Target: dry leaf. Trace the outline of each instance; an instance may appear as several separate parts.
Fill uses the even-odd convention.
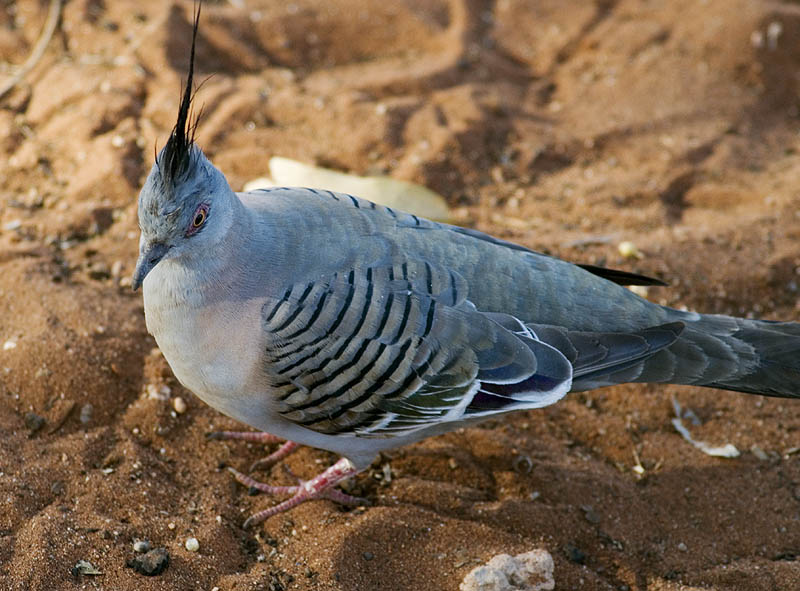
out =
[[[447,221],[452,217],[444,198],[429,189],[413,183],[382,176],[371,176],[363,177],[314,166],[282,157],[272,157],[269,162],[271,178],[263,177],[248,182],[243,189],[249,191],[272,186],[293,186],[323,189],[350,194],[402,211],[439,221]]]

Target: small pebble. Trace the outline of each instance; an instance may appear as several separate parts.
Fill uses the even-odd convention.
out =
[[[771,51],[777,49],[778,40],[781,35],[783,31],[783,26],[781,22],[777,21],[773,21],[768,25],[766,34],[768,42],[768,46]]]
[[[3,350],[7,350],[5,351],[11,350],[17,347],[17,345],[16,341],[12,340],[7,340],[3,345]]]
[[[38,379],[44,377],[48,377],[53,374],[51,370],[50,370],[45,366],[40,366],[35,373],[34,377]]]
[[[182,397],[175,397],[172,402],[172,405],[176,413],[183,414],[187,409],[187,405]]]
[[[620,254],[625,258],[634,258],[639,259],[644,258],[642,254],[634,243],[629,241],[623,241],[618,246],[618,250]]]
[[[512,467],[515,472],[519,474],[531,474],[533,467],[533,460],[528,456],[524,454],[519,454],[513,459],[512,463]]]
[[[769,457],[766,452],[757,445],[753,444],[750,449],[751,453],[757,458],[762,461],[765,461],[769,459]]]
[[[169,564],[169,554],[165,548],[158,548],[149,551],[144,554],[138,555],[126,562],[126,566],[145,576],[155,576],[163,572]]]
[[[85,560],[79,560],[73,567],[71,570],[71,574],[76,577],[80,575],[102,575],[103,573],[98,569],[90,562]]]
[[[37,432],[46,422],[45,418],[33,412],[26,412],[24,416],[24,420],[26,427],[30,432],[32,434]]]
[[[112,277],[117,278],[121,276],[124,268],[122,261],[118,260],[112,263],[111,269],[111,273]]]
[[[679,551],[684,552],[686,552],[688,549],[687,545],[685,543],[681,542],[682,543],[679,543],[677,547]]]
[[[368,551],[363,553],[363,558],[368,561],[372,560],[374,558],[374,554],[371,552]]]
[[[170,398],[171,390],[167,385],[163,384],[159,386],[151,383],[146,385],[146,390],[148,398],[162,401],[166,401]]]
[[[597,524],[600,523],[601,519],[598,514],[594,511],[592,506],[588,505],[583,505],[581,508],[587,521],[593,524]]]
[[[200,546],[198,540],[193,537],[189,537],[185,542],[185,547],[187,551],[193,552],[197,552]]]
[[[138,553],[144,553],[149,551],[151,547],[150,541],[146,540],[136,540],[133,545],[133,550]]]
[[[587,558],[586,554],[579,548],[569,543],[566,548],[566,554],[569,560],[575,563],[580,564],[584,564]]]
[[[88,425],[91,420],[93,411],[93,404],[88,403],[83,405],[80,412],[80,422],[84,425]]]

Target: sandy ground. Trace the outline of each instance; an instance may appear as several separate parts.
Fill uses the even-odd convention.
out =
[[[624,386],[571,396],[555,406],[444,435],[384,456],[351,485],[372,506],[346,511],[326,501],[308,503],[249,532],[240,528],[246,515],[271,503],[235,484],[222,464],[245,468],[265,452],[259,446],[205,440],[209,430],[238,427],[181,388],[145,331],[141,295],[128,288],[137,248],[135,196],[174,120],[187,59],[192,5],[188,2],[69,0],[48,51],[31,75],[0,103],[0,559],[0,588],[12,590],[110,589],[119,590],[455,590],[467,572],[497,554],[545,548],[554,556],[557,589],[674,590],[695,588],[744,591],[800,589],[800,402],[687,387]],[[386,173],[433,187],[452,205],[456,221],[574,261],[603,264],[662,277],[671,286],[648,290],[654,301],[706,311],[781,319],[799,318],[800,226],[797,189],[800,184],[800,9],[795,2],[731,0],[406,0],[395,2],[372,0],[229,1],[207,3],[198,42],[200,143],[236,188],[265,173],[269,156],[281,155],[359,173]],[[46,18],[45,0],[0,1],[0,80],[26,59]],[[672,396],[698,416],[694,437],[716,444],[731,443],[744,453],[737,459],[712,458],[691,447],[672,428]],[[145,577],[126,567],[137,538],[169,550],[171,564],[160,576]],[[297,475],[310,476],[336,459],[324,451],[303,449],[286,462]],[[88,560],[104,574],[73,576],[70,571],[79,560]],[[633,240],[644,258],[622,259],[616,245]],[[289,485],[293,478],[280,465],[260,478]],[[198,553],[183,548],[188,536],[200,541]],[[185,413],[173,412],[176,396],[187,402]]]

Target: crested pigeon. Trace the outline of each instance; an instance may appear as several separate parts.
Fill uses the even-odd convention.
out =
[[[507,412],[551,405],[570,392],[629,382],[690,384],[779,397],[800,397],[800,324],[753,320],[675,310],[644,300],[621,285],[656,283],[641,276],[585,265],[574,265],[473,230],[437,223],[347,194],[304,188],[282,188],[236,193],[195,143],[190,113],[195,42],[200,10],[195,16],[188,78],[173,131],[155,162],[139,196],[140,252],[132,284],[143,289],[147,325],[179,381],[211,406],[265,434],[220,434],[264,441],[287,441],[268,461],[277,461],[302,444],[334,451],[343,458],[315,478],[294,487],[270,487],[234,471],[238,480],[268,492],[292,494],[287,501],[250,517],[248,525],[313,498],[355,501],[333,486],[368,466],[377,453]]]

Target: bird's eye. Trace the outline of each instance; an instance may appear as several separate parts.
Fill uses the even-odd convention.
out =
[[[208,204],[200,204],[197,208],[195,212],[191,223],[187,231],[187,235],[191,235],[198,231],[202,227],[206,221],[208,216],[209,208]]]

